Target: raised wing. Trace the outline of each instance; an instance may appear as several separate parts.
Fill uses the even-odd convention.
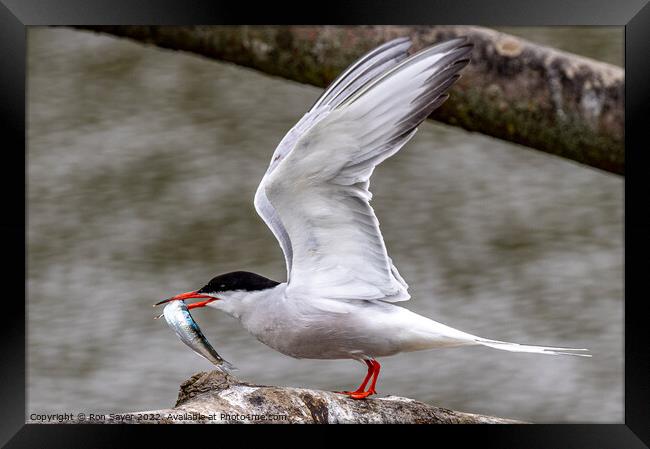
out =
[[[314,295],[336,299],[377,299],[393,302],[409,299],[408,288],[388,257],[377,219],[370,205],[369,178],[377,165],[398,151],[414,134],[418,125],[449,96],[445,93],[459,76],[458,71],[467,64],[471,46],[462,39],[455,39],[427,49],[400,62],[379,76],[375,76],[358,87],[353,94],[332,94],[333,99],[344,97],[332,107],[315,109],[288,151],[282,153],[269,170],[258,191],[271,206],[282,225],[291,249],[290,277],[287,294]]]
[[[409,38],[403,37],[388,42],[367,53],[351,65],[338,76],[328,87],[313,105],[310,111],[315,110],[326,104],[332,109],[346,99],[362,85],[382,74],[407,57],[407,53],[412,44]]]
[[[270,165],[256,193],[254,203],[258,213],[272,231],[279,243],[284,254],[287,267],[287,280],[290,280],[292,265],[293,252],[290,238],[279,216],[266,196],[265,187],[266,178],[292,149],[301,135],[305,133],[311,126],[324,116],[326,112],[346,99],[357,90],[359,86],[380,75],[406,58],[411,42],[409,38],[399,38],[388,42],[368,52],[351,65],[333,81],[318,99],[312,107],[292,129],[284,137],[274,152]]]

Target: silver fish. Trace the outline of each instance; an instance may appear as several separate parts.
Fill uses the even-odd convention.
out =
[[[234,366],[222,358],[211,345],[206,338],[198,325],[191,315],[187,306],[183,301],[172,301],[163,309],[163,314],[168,324],[175,332],[183,343],[190,347],[194,352],[203,357],[215,365],[219,370],[229,371],[235,369]]]

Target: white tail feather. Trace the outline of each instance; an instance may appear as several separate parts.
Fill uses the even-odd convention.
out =
[[[476,342],[482,345],[501,350],[513,352],[535,353],[551,355],[567,355],[587,357],[591,357],[591,354],[581,354],[575,353],[572,351],[588,351],[588,349],[565,348],[561,347],[549,347],[530,345],[523,345],[515,343],[491,340],[483,339],[476,339]]]

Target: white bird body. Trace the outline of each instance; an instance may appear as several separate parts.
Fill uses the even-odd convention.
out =
[[[170,299],[209,298],[199,306],[209,305],[238,318],[247,330],[266,345],[292,357],[318,359],[352,359],[366,362],[369,374],[356,392],[348,392],[354,399],[372,395],[380,368],[376,358],[404,352],[446,347],[482,345],[507,351],[580,355],[573,352],[585,350],[522,345],[486,339],[463,332],[414,313],[392,303],[409,300],[408,286],[390,259],[379,228],[379,223],[370,204],[369,180],[377,165],[400,150],[415,133],[419,124],[449,96],[445,93],[459,77],[458,73],[469,61],[471,46],[463,39],[453,39],[408,56],[409,39],[396,39],[366,54],[335,80],[314,105],[280,142],[255,195],[255,208],[278,240],[283,251],[287,267],[287,282],[279,283],[251,273],[236,272],[216,277],[200,290],[180,295]],[[373,380],[369,391],[363,391],[371,376]]]
[[[485,339],[453,328],[420,315],[397,305],[378,300],[351,300],[316,297],[287,296],[287,283],[282,283],[273,288],[252,293],[236,292],[219,293],[219,301],[210,302],[208,306],[218,309],[239,320],[244,327],[261,342],[282,353],[298,359],[346,359],[365,360],[394,355],[398,353],[430,349],[482,345],[515,352],[530,352],[552,354],[564,354],[572,349],[524,345]]]
[[[359,301],[355,300],[287,296],[287,283],[282,283],[273,289],[252,294],[220,294],[220,301],[211,302],[209,306],[222,310],[239,320],[246,329],[259,340],[277,351],[295,358],[322,359],[372,359],[417,350],[477,344],[476,337],[441,324],[396,305],[376,300]]]

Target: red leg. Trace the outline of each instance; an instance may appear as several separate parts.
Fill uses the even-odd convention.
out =
[[[367,391],[357,393],[356,391],[349,396],[354,399],[360,399],[367,398],[368,396],[376,394],[376,389],[375,391],[376,384],[381,367],[379,363],[375,360],[371,360],[370,362],[373,366],[373,377],[371,382],[370,387]]]
[[[368,367],[368,371],[366,377],[362,383],[356,391],[352,391],[340,392],[348,395],[354,399],[362,399],[374,394],[376,394],[375,388],[380,369],[380,364],[375,360],[365,360]],[[372,377],[372,381],[370,387],[367,391],[364,391],[371,377]]]
[[[369,390],[370,394],[376,394],[376,390],[375,389],[381,367],[378,361],[374,360],[370,361],[375,365],[374,374]]]
[[[188,310],[199,307],[203,307],[207,305],[209,303],[215,300],[216,299],[209,299],[207,300],[198,302],[190,304],[187,306]]]
[[[372,375],[374,370],[374,366],[371,361],[365,360],[365,362],[368,366],[368,370],[366,375],[363,381],[359,387],[354,391],[346,391],[336,392],[338,393],[352,395],[350,394],[363,393],[366,387],[366,386]]]

